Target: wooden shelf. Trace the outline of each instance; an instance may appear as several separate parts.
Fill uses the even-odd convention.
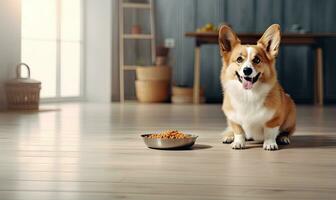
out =
[[[146,9],[150,9],[151,7],[151,5],[150,4],[142,3],[124,3],[123,2],[122,7],[127,8],[133,8]]]
[[[131,65],[124,65],[123,69],[126,70],[137,70],[135,69],[139,66]]]
[[[119,11],[119,51],[119,84],[120,98],[120,102],[125,102],[125,85],[124,74],[128,72],[126,71],[133,72],[140,66],[133,64],[129,65],[125,64],[126,60],[124,53],[125,48],[125,44],[128,40],[137,40],[146,42],[146,44],[150,44],[150,48],[148,48],[148,45],[144,45],[151,51],[151,59],[152,63],[155,63],[155,46],[156,48],[155,42],[155,38],[156,34],[155,33],[154,14],[154,10],[153,0],[148,0],[148,2],[131,2],[128,0],[118,0],[119,4],[118,3]],[[133,13],[138,11],[141,9],[145,9],[140,13],[144,18],[148,16],[148,20],[145,21],[149,23],[149,31],[141,34],[133,34],[124,32],[125,21],[124,19],[126,15],[125,14]],[[136,41],[132,41],[132,45],[136,45],[137,43]]]
[[[149,34],[125,34],[123,35],[124,39],[153,39],[153,36]]]

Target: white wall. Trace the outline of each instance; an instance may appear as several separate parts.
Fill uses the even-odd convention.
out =
[[[0,3],[0,109],[3,109],[5,107],[5,103],[4,82],[9,79],[14,77],[15,65],[20,62],[21,48],[21,0],[1,0]]]
[[[112,0],[85,0],[85,17],[84,22],[85,26],[84,35],[84,39],[85,51],[84,56],[86,72],[85,82],[86,94],[86,98],[88,101],[99,102],[111,102],[111,87],[112,81],[111,77],[112,55],[112,31]]]

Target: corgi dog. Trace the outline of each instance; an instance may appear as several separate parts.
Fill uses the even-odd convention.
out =
[[[294,102],[289,95],[284,92],[277,79],[277,74],[275,66],[276,58],[278,54],[281,37],[280,28],[279,24],[274,24],[269,27],[258,41],[256,45],[242,45],[239,39],[230,27],[223,25],[219,31],[219,44],[222,63],[222,68],[220,77],[222,86],[224,93],[224,99],[222,109],[227,118],[228,125],[224,133],[223,143],[231,143],[232,149],[244,149],[246,145],[246,140],[253,140],[262,142],[264,150],[278,150],[278,144],[290,144],[290,137],[294,132],[296,125],[296,110]]]

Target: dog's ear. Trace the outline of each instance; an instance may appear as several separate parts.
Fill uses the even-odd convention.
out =
[[[223,56],[227,53],[231,52],[235,45],[240,44],[240,41],[237,36],[229,26],[224,25],[220,27],[219,32],[219,44],[221,56]]]
[[[276,57],[278,54],[280,44],[281,36],[280,29],[280,25],[276,24],[273,24],[267,29],[263,35],[259,40],[257,44],[263,48],[267,54],[269,56],[272,58],[276,58]]]

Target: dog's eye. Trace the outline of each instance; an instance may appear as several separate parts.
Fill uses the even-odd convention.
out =
[[[261,60],[260,59],[260,58],[256,56],[252,61],[253,63],[258,64],[259,64]]]
[[[237,63],[242,63],[244,59],[240,56],[237,58]]]

